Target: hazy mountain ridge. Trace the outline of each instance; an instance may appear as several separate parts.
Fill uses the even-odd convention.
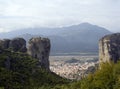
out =
[[[94,52],[98,51],[98,44],[97,44],[99,39],[105,35],[110,34],[112,33],[106,29],[102,27],[96,26],[98,25],[94,25],[87,23],[81,23],[83,24],[69,26],[65,27],[57,28],[32,28],[22,29],[5,33],[0,34],[0,38],[12,38],[18,36],[22,37],[27,40],[28,40],[33,37],[37,36],[41,36],[45,37],[43,36],[50,38],[52,46],[52,52],[56,53],[57,52]]]

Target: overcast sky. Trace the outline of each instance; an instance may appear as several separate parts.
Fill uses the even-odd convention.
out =
[[[120,32],[120,0],[0,0],[0,32],[3,32],[17,29],[21,28],[34,27],[51,27],[66,26],[75,24],[79,24],[83,22],[88,22],[92,24],[98,25],[106,28],[114,32]]]

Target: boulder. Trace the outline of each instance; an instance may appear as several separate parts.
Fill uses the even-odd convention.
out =
[[[41,67],[47,69],[45,70],[49,70],[49,60],[50,46],[50,40],[47,38],[35,37],[37,38],[33,38],[29,40],[28,47],[28,54],[33,57],[38,59]]]
[[[116,33],[114,34],[113,34],[105,36],[99,40],[99,58],[100,62],[108,62],[113,61],[115,64],[120,58],[120,33]]]

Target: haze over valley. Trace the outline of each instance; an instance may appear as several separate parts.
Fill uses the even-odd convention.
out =
[[[0,33],[0,38],[7,38],[22,37],[27,41],[33,37],[41,36],[44,37],[48,37],[51,41],[51,54],[60,53],[73,53],[78,52],[79,54],[79,52],[83,53],[88,52],[86,53],[93,52],[98,52],[98,43],[99,39],[105,35],[113,33],[108,30],[102,27],[95,25],[93,25],[89,23],[81,23],[83,24],[74,25],[66,27],[56,28],[32,28],[22,29],[14,31],[4,33]]]

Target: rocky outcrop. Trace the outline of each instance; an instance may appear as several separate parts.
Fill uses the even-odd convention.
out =
[[[35,58],[37,58],[39,60],[40,66],[48,70],[49,70],[49,62],[48,58],[49,60],[50,46],[50,40],[47,38],[35,37],[37,38],[34,38],[30,39],[29,43],[28,44],[28,54]]]
[[[12,52],[20,52],[24,53],[26,52],[31,56],[34,58],[38,59],[39,61],[39,65],[37,66],[39,66],[48,70],[49,70],[49,61],[50,45],[50,40],[47,38],[35,37],[37,38],[34,38],[30,39],[29,43],[28,44],[28,50],[26,47],[26,41],[22,38],[15,38],[11,40],[8,39],[0,40],[0,53],[2,53],[3,49],[7,49]],[[9,70],[9,61],[7,58],[6,65]]]
[[[8,39],[2,39],[4,40],[0,40],[0,47],[4,49],[8,49],[9,47],[10,40]]]
[[[15,38],[11,40],[10,39],[6,39],[0,40],[0,47],[3,49],[10,49],[11,51],[18,52],[26,52],[27,51],[26,46],[26,41],[22,38]]]
[[[120,59],[120,33],[117,33],[115,34],[108,35],[100,39],[99,44],[99,58],[100,62],[108,62],[113,61],[114,63],[118,62],[116,61]]]
[[[15,52],[19,52],[17,51],[22,52],[26,52],[27,51],[26,46],[26,41],[22,38],[14,38],[14,39],[10,41],[9,45],[9,49],[10,47],[12,51],[13,50]]]

